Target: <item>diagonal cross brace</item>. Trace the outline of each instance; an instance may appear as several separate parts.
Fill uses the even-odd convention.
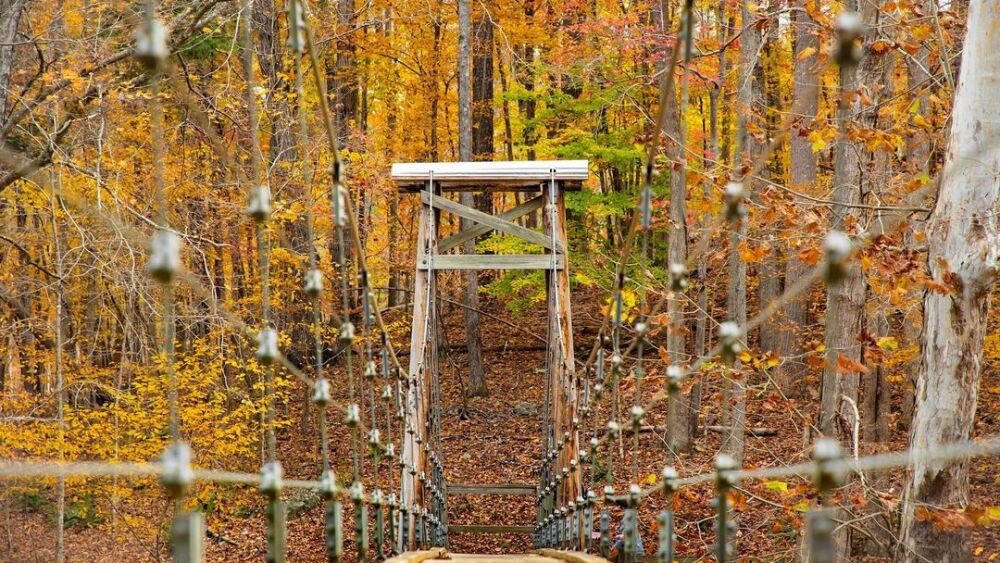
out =
[[[491,229],[490,227],[482,224],[478,224],[447,237],[439,243],[438,251],[442,253],[447,251],[460,245],[467,241],[488,233]],[[544,202],[544,196],[538,196],[513,208],[499,215],[499,218],[510,221],[516,219],[541,208]]]
[[[499,231],[519,238],[547,249],[553,250],[552,240],[544,234],[522,227],[508,220],[482,212],[440,196],[431,198],[427,190],[422,190],[421,195],[422,204],[429,205],[433,199],[433,207],[456,215],[484,226],[491,230]],[[558,248],[555,252],[564,253],[563,248]]]

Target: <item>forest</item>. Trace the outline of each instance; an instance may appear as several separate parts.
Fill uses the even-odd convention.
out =
[[[548,562],[847,561],[941,562],[1000,561],[1000,151],[1000,5],[983,0],[0,0],[0,561],[391,561]]]

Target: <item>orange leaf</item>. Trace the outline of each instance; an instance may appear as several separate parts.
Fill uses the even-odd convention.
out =
[[[804,264],[812,266],[817,264],[821,257],[820,251],[814,247],[810,247],[799,252],[798,257]]]
[[[892,49],[893,46],[891,42],[884,40],[880,39],[871,44],[871,50],[880,55],[885,53]]]
[[[868,369],[862,364],[844,355],[838,355],[837,364],[837,368],[838,372],[846,374],[847,373],[867,373]]]
[[[950,295],[955,293],[954,289],[948,285],[936,282],[930,279],[924,279],[923,282],[923,286],[927,289],[933,292],[938,293],[945,295]]]

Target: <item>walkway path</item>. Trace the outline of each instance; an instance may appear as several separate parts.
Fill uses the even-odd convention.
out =
[[[533,553],[519,554],[472,554],[450,553],[442,549],[434,549],[425,551],[408,552],[390,559],[385,563],[415,563],[447,561],[453,563],[520,563],[524,562],[533,563],[608,563],[605,559],[591,554],[545,549]]]

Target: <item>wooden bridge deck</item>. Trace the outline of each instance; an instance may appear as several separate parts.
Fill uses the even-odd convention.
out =
[[[415,563],[448,561],[455,563],[519,563],[523,562],[534,563],[608,563],[606,559],[591,554],[550,549],[541,549],[532,553],[516,554],[474,554],[450,553],[443,549],[435,549],[431,550],[408,552],[389,559],[386,563]]]

